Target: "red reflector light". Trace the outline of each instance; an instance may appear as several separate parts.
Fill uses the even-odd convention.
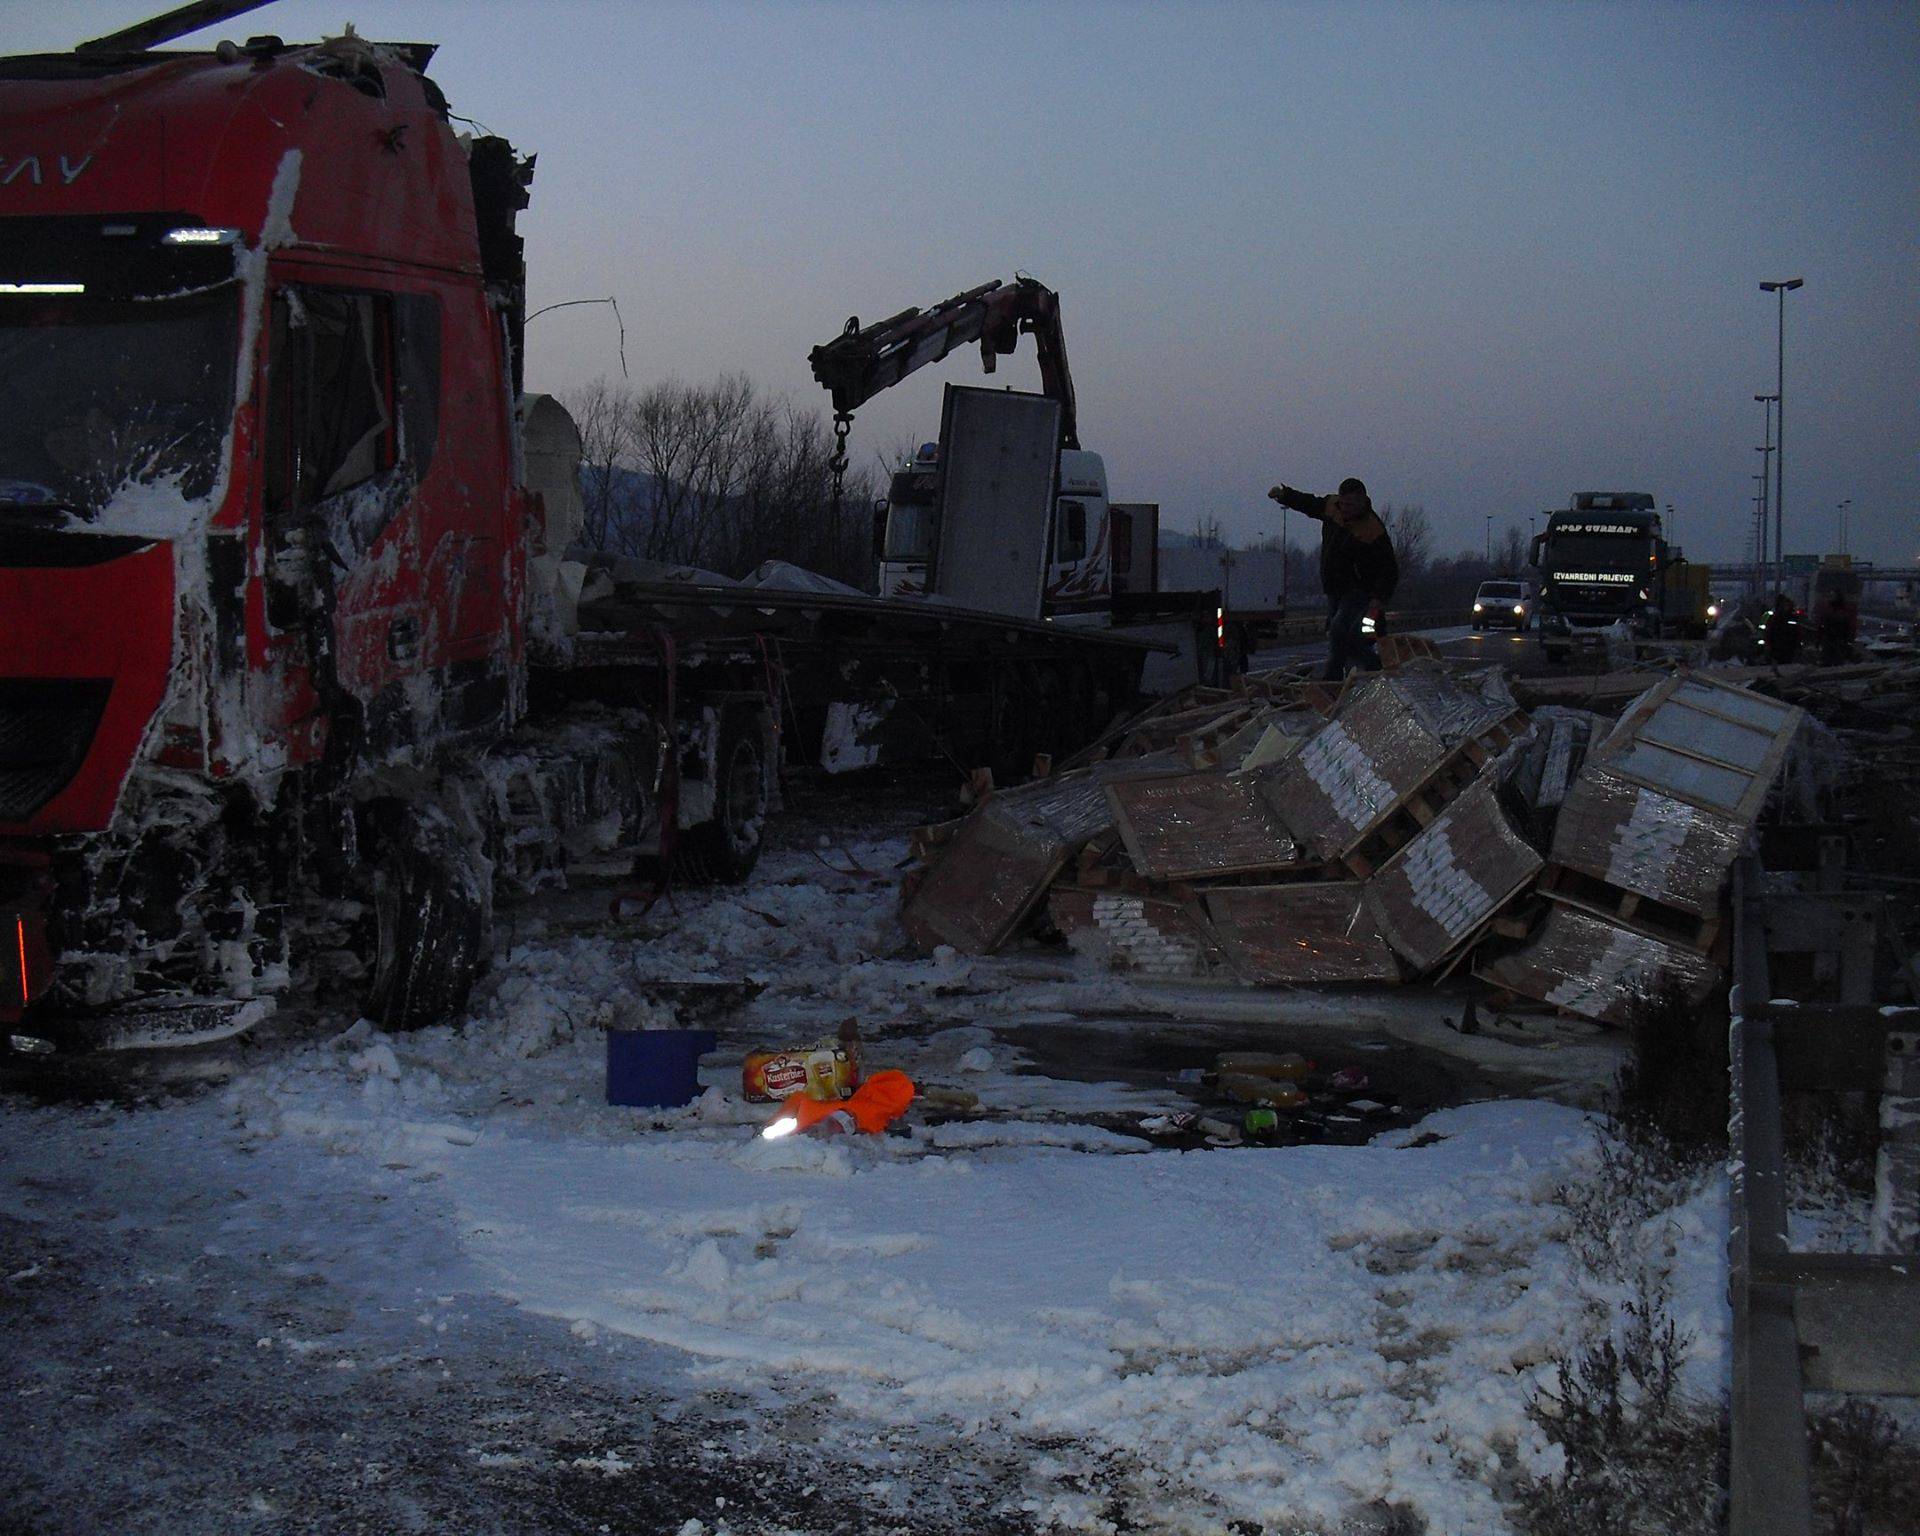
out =
[[[18,1018],[46,988],[51,979],[52,965],[41,915],[37,910],[0,914],[0,971],[0,1018]]]

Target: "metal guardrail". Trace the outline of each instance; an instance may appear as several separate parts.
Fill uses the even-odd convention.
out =
[[[1813,1522],[1805,1399],[1807,1389],[1920,1396],[1920,1255],[1802,1253],[1790,1247],[1781,1100],[1783,1081],[1795,1090],[1878,1091],[1902,1078],[1920,1039],[1920,1008],[1882,1008],[1862,999],[1831,1006],[1772,1001],[1769,931],[1798,932],[1792,947],[1808,950],[1807,923],[1819,924],[1818,913],[1791,911],[1797,897],[1769,898],[1761,888],[1759,862],[1749,854],[1734,869],[1734,980],[1730,994],[1731,1143],[1729,1289],[1733,1318],[1730,1536],[1812,1536]],[[1831,951],[1839,965],[1856,938],[1845,924]],[[1881,1178],[1906,1177],[1912,1166],[1891,1165],[1883,1149]],[[1857,967],[1849,967],[1841,995],[1857,991]]]
[[[1388,611],[1384,628],[1386,633],[1407,635],[1429,628],[1462,625],[1468,622],[1456,609]],[[1323,609],[1292,615],[1273,624],[1273,638],[1268,644],[1304,644],[1319,640],[1326,635],[1327,612]]]

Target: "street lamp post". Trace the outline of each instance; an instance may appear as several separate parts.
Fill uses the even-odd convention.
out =
[[[1770,460],[1763,456],[1760,500],[1758,510],[1757,544],[1756,595],[1763,594],[1767,584],[1768,551],[1767,528],[1768,501],[1766,473],[1770,466]],[[1764,431],[1763,446],[1756,450],[1768,456],[1774,452],[1773,407],[1779,396],[1771,394],[1756,394],[1753,398],[1758,403],[1764,403]]]
[[[1774,470],[1775,480],[1774,488],[1775,552],[1776,557],[1775,594],[1780,593],[1784,571],[1783,520],[1784,407],[1784,301],[1786,294],[1803,286],[1803,278],[1764,282],[1759,283],[1761,291],[1776,293],[1778,300],[1776,389],[1775,393],[1776,419]]]
[[[1492,566],[1491,543],[1491,526],[1493,519],[1493,514],[1486,514],[1486,535],[1485,544],[1487,565],[1490,572]]]
[[[1282,503],[1281,510],[1281,544],[1282,562],[1280,596],[1280,612],[1284,619],[1288,614],[1290,560],[1288,538],[1288,521],[1286,516],[1287,508]]]
[[[1839,502],[1836,507],[1838,518],[1838,553],[1845,555],[1848,551],[1847,522],[1847,513],[1853,499],[1847,498]]]

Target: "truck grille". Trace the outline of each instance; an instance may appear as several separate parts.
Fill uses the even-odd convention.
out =
[[[112,687],[109,680],[72,680],[0,679],[0,822],[23,821],[43,807],[74,778],[87,754]]]

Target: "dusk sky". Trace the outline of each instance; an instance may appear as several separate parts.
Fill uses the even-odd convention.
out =
[[[1753,394],[1774,388],[1776,306],[1760,279],[1804,277],[1786,303],[1786,541],[1789,552],[1834,549],[1837,503],[1850,497],[1855,553],[1910,565],[1920,556],[1920,5],[1758,5],[682,4],[286,0],[190,41],[270,31],[301,40],[340,30],[442,44],[434,69],[456,110],[540,155],[527,234],[532,304],[617,295],[633,384],[743,370],[769,390],[826,408],[804,359],[854,312],[869,320],[1022,270],[1060,290],[1085,445],[1104,454],[1116,498],[1159,501],[1173,528],[1213,517],[1244,540],[1273,529],[1272,482],[1323,491],[1358,473],[1381,502],[1424,504],[1446,550],[1473,546],[1582,489],[1645,489],[1676,508],[1678,538],[1696,558],[1744,557],[1764,424]],[[558,392],[620,371],[611,312],[583,306],[540,317],[530,330],[529,386]],[[861,411],[852,439],[858,463],[937,433],[942,382],[981,383],[976,352],[921,373]],[[164,8],[161,0],[9,1],[5,50],[60,49]],[[997,380],[1038,387],[1025,343]]]

